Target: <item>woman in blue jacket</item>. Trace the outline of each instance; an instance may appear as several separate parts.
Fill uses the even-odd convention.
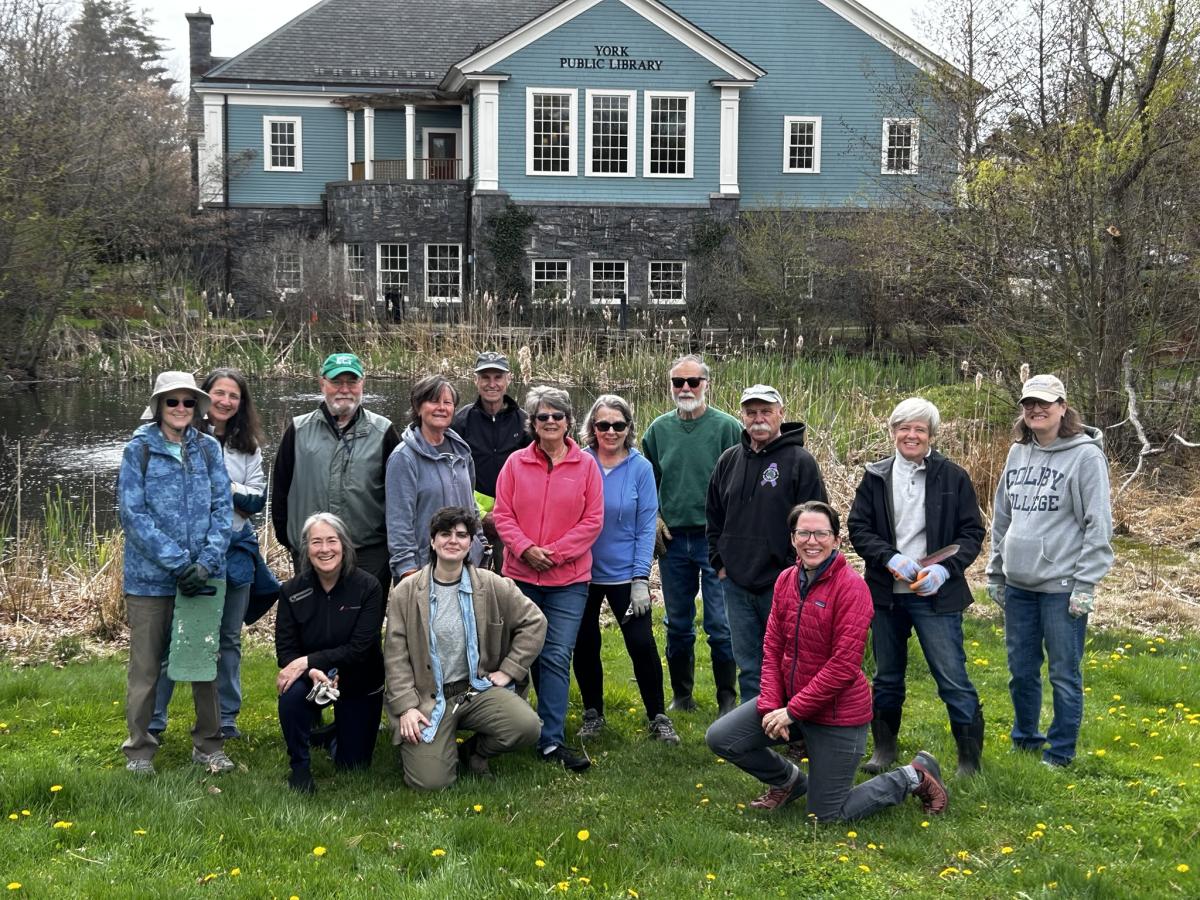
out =
[[[605,726],[599,618],[601,603],[605,600],[619,623],[647,715],[649,734],[653,739],[676,745],[680,740],[665,710],[661,661],[651,626],[649,578],[655,540],[658,503],[652,464],[633,447],[634,421],[630,405],[618,395],[607,394],[597,398],[582,426],[580,440],[600,468],[604,486],[604,526],[592,550],[592,575],[584,614],[576,640],[573,667],[585,711],[580,737],[585,740],[598,736]]]
[[[154,775],[153,759],[160,742],[149,730],[161,660],[169,643],[176,596],[195,597],[206,589],[209,579],[223,577],[231,527],[231,487],[218,442],[195,428],[210,406],[210,396],[198,388],[191,373],[166,371],[158,376],[143,419],[152,420],[138,428],[125,448],[118,478],[119,513],[125,539],[123,579],[130,639],[126,703],[128,737],[123,746],[128,770],[136,774]],[[192,733],[194,762],[219,773],[235,768],[223,749],[216,681],[192,683],[196,720]]]

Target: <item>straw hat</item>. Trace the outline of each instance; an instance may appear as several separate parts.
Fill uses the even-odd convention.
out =
[[[207,412],[211,402],[210,396],[198,387],[192,373],[176,371],[166,371],[158,375],[148,405],[142,414],[141,419],[145,421],[153,420],[157,410],[159,398],[163,395],[178,390],[186,390],[192,393],[197,400],[196,413],[197,417],[203,417]]]

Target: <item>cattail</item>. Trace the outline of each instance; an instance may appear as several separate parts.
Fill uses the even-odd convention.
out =
[[[804,345],[804,337],[801,333],[797,337],[795,347],[798,352],[802,350]]]
[[[1019,379],[1022,384],[1030,378],[1030,367],[1028,363],[1022,363],[1019,374]]]
[[[963,359],[960,364],[960,370],[965,378],[967,375],[970,368],[968,359]]]
[[[975,389],[977,392],[981,390],[983,382],[983,374],[981,371],[976,373],[975,378]]]
[[[1003,385],[1003,374],[1001,370],[998,369],[993,372],[993,378],[994,382],[998,385]]]
[[[526,345],[519,348],[517,355],[520,368],[523,375],[527,378],[532,377],[533,366],[531,349]]]

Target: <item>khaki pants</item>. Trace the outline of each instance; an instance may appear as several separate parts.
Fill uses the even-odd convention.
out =
[[[121,749],[129,760],[153,758],[159,746],[158,739],[148,732],[154,709],[156,686],[161,669],[161,662],[168,649],[175,601],[173,596],[157,597],[126,595],[127,616],[130,632],[130,643],[126,699],[126,716],[128,736]],[[205,755],[223,748],[217,687],[215,680],[208,682],[192,682],[192,689],[196,718],[191,734],[194,748]]]
[[[474,731],[477,737],[475,752],[487,759],[515,749],[534,746],[540,733],[541,724],[537,714],[526,701],[511,690],[494,687],[480,693],[468,695],[461,692],[454,696],[446,694],[446,708],[432,743],[400,744],[405,782],[417,790],[436,790],[453,785],[457,776],[457,756],[456,733],[459,729]]]

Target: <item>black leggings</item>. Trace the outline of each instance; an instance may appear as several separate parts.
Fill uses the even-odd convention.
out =
[[[587,602],[576,640],[573,662],[573,670],[579,687],[584,708],[604,712],[603,673],[601,658],[601,634],[599,622],[601,603],[606,599],[621,628],[626,647],[633,664],[634,674],[648,718],[664,713],[663,674],[658,651],[653,633],[651,613],[621,622],[630,604],[631,583],[614,585],[589,584]]]

